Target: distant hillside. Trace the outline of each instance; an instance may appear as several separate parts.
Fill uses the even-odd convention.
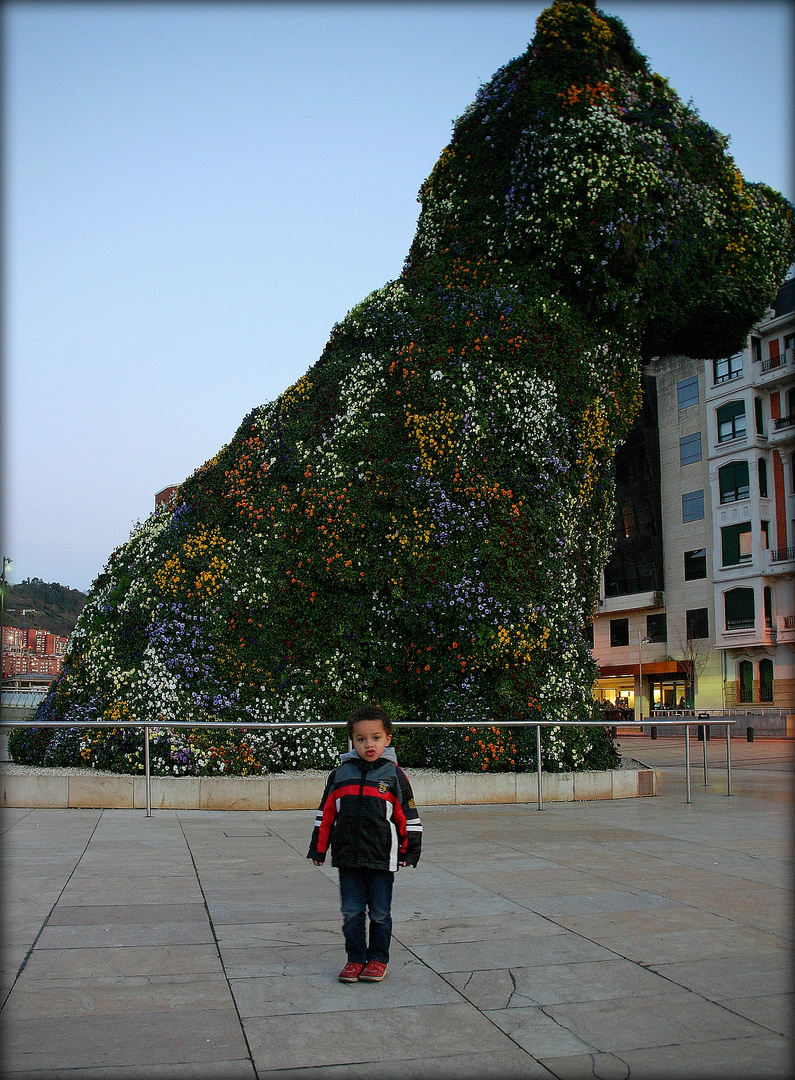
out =
[[[44,629],[56,635],[69,636],[87,600],[86,593],[55,583],[47,583],[35,577],[27,579],[16,585],[8,585],[6,589],[4,623],[8,626],[22,626],[22,609],[28,609],[25,619],[25,626]]]

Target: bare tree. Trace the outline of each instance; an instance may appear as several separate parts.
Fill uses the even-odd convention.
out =
[[[684,627],[678,624],[675,628],[675,638],[679,655],[678,659],[686,674],[690,707],[695,711],[695,696],[697,679],[702,674],[706,667],[710,657],[712,649],[708,638],[692,638]]]

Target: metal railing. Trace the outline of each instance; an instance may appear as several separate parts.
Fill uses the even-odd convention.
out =
[[[146,816],[151,818],[151,778],[149,752],[149,729],[248,730],[293,730],[344,728],[348,725],[344,721],[272,722],[218,721],[195,722],[179,721],[120,722],[106,721],[29,721],[25,722],[0,720],[0,729],[45,728],[98,729],[143,728]],[[393,721],[393,727],[422,728],[482,728],[509,727],[536,728],[536,764],[538,801],[537,810],[543,810],[541,735],[541,727],[616,727],[597,721],[504,721],[500,722],[434,721],[421,722]],[[687,804],[691,803],[690,754],[690,724],[702,726],[704,721],[691,716],[670,720],[653,719],[655,726],[685,725],[685,759]],[[727,796],[731,796],[731,762],[730,727],[737,721],[723,717],[719,720],[726,730]],[[619,726],[642,728],[652,722],[648,719],[624,722]],[[708,783],[707,753],[705,736],[703,753],[704,785]]]
[[[787,548],[771,549],[771,562],[778,562],[791,560],[795,559],[795,547],[785,547]]]
[[[760,374],[764,374],[771,370],[787,367],[787,358],[786,354],[782,355],[781,354],[777,357],[761,361],[760,370]]]

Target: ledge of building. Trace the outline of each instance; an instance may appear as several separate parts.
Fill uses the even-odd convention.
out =
[[[151,777],[151,805],[153,809],[258,810],[317,809],[328,773],[311,771],[248,777]],[[3,763],[0,767],[3,807],[146,809],[146,794],[144,777],[73,769],[47,769]],[[415,798],[420,806],[497,803],[537,803],[537,773],[443,773],[430,770],[411,769],[411,780]],[[658,776],[651,768],[623,768],[610,770],[542,774],[542,799],[551,802],[642,797],[656,795]]]

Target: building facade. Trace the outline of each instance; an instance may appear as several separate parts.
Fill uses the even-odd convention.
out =
[[[26,681],[49,681],[59,675],[62,668],[68,642],[68,638],[37,628],[3,627],[2,654],[2,679],[15,683],[22,679]]]
[[[663,709],[717,710],[742,704],[795,708],[795,360],[795,280],[790,279],[780,288],[775,306],[751,333],[746,348],[734,356],[705,362],[682,356],[655,360],[643,377],[644,405],[629,441],[616,454],[615,546],[604,572],[599,606],[593,621],[593,654],[601,670],[593,694],[611,710],[638,719]]]

